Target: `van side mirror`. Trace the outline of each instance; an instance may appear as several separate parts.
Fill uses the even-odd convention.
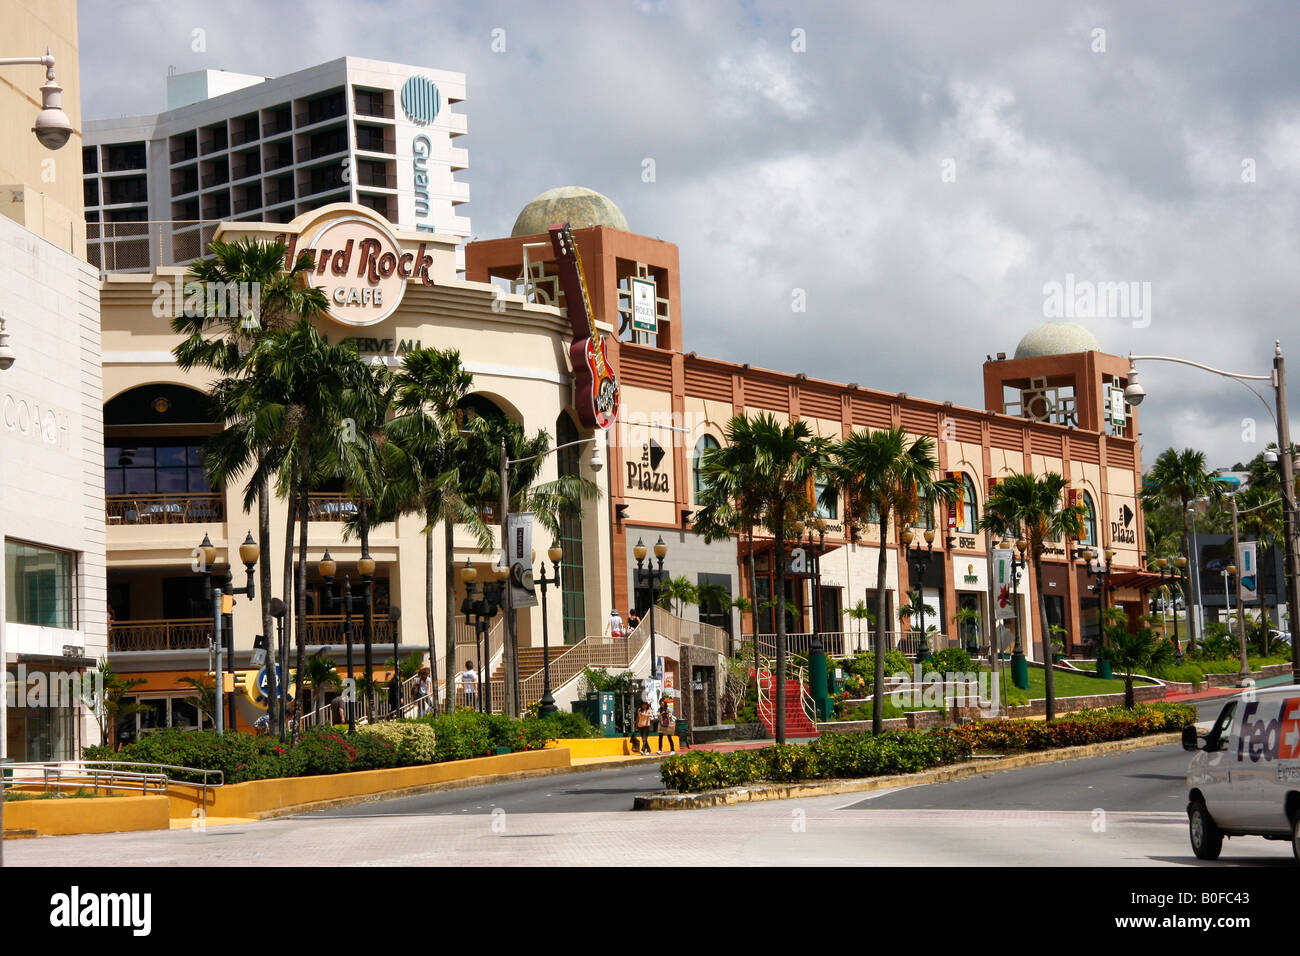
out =
[[[1205,744],[1205,738],[1198,735],[1196,726],[1193,724],[1188,724],[1183,728],[1182,735],[1182,746],[1185,751],[1196,751],[1204,748]]]

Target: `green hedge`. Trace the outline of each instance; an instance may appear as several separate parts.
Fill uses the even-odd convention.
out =
[[[936,730],[934,734],[963,742],[977,751],[1001,752],[1012,751],[1034,751],[1131,738],[1181,730],[1185,725],[1196,721],[1196,710],[1192,705],[1161,702],[1137,706],[1132,711],[1121,707],[1080,711],[1066,715],[1050,723],[1026,719],[981,720],[951,728]]]
[[[109,746],[84,747],[84,760],[151,763],[222,771],[225,784],[261,779],[329,774],[434,763],[495,754],[498,750],[521,751],[542,749],[550,739],[594,735],[595,729],[580,715],[555,715],[544,720],[528,718],[521,720],[464,709],[452,715],[429,716],[359,727],[356,735],[349,736],[343,727],[316,727],[303,732],[296,744],[281,744],[278,739],[242,733],[169,729],[148,733],[116,753]]]
[[[867,734],[828,734],[807,745],[776,745],[756,750],[740,750],[729,752],[694,751],[670,757],[661,763],[661,777],[666,787],[683,792],[696,792],[763,781],[784,782],[833,778],[853,778],[914,772],[941,765],[960,762],[970,757],[970,746],[959,740],[914,731],[884,733],[877,738]]]

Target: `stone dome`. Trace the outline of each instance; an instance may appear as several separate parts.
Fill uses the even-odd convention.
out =
[[[615,203],[607,197],[591,189],[575,186],[563,186],[546,191],[531,200],[520,213],[511,231],[511,237],[545,234],[551,225],[568,221],[574,229],[603,226],[630,232],[626,219]]]
[[[1014,355],[1016,359],[1093,351],[1101,351],[1100,343],[1090,331],[1081,325],[1069,322],[1049,321],[1033,328],[1019,342]]]

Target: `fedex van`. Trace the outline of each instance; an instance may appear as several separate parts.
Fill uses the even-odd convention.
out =
[[[1196,752],[1187,770],[1189,833],[1193,850],[1198,859],[1217,860],[1225,836],[1254,835],[1276,840],[1289,839],[1298,863],[1300,859],[1300,686],[1288,685],[1249,691],[1227,701],[1208,733],[1201,735],[1194,724],[1183,728],[1183,749]]]

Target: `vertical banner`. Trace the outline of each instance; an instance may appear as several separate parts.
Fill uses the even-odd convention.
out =
[[[963,480],[963,474],[959,472],[948,472],[947,477],[957,483],[957,495],[948,503],[948,530],[953,533],[958,528],[964,505],[965,484]]]
[[[1240,576],[1241,595],[1243,602],[1257,602],[1259,598],[1257,563],[1257,542],[1253,541],[1239,542],[1237,558],[1238,572]]]
[[[1012,549],[994,548],[993,553],[992,603],[995,619],[1000,620],[1014,617],[1016,612],[1013,596],[1014,592],[1014,572],[1012,564]]]
[[[506,532],[506,558],[509,571],[509,583],[512,608],[537,606],[538,602],[533,582],[532,563],[532,536],[534,516],[531,512],[507,515]]]

